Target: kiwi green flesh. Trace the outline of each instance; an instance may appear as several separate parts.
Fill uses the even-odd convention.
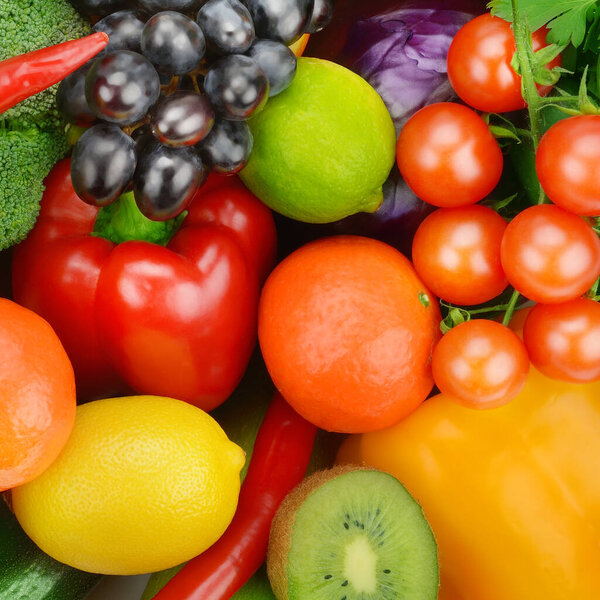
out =
[[[287,591],[289,600],[434,600],[438,594],[439,578],[436,541],[420,507],[400,482],[391,475],[379,471],[359,470],[345,473],[329,480],[312,492],[296,512],[287,562]]]

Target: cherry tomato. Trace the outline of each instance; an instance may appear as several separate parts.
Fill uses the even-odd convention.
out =
[[[411,117],[401,131],[397,145],[397,160],[400,171],[407,184],[417,196],[426,202],[441,207],[453,207],[473,204],[481,200],[494,189],[502,174],[503,158],[497,142],[480,116],[467,107],[453,103],[437,103],[424,107]]]
[[[577,383],[591,382],[600,380],[600,304],[588,298],[578,298],[565,303],[549,305],[536,304],[530,311],[525,322],[523,336],[531,361],[537,369],[550,378]]]
[[[600,216],[600,179],[598,175],[598,164],[600,164],[600,115],[582,115],[560,121],[551,127],[541,139],[536,156],[536,169],[539,180],[548,197],[557,205],[576,214],[586,216]]]
[[[472,305],[485,302],[499,295],[508,284],[500,263],[500,248],[503,235],[507,225],[503,218],[491,209],[481,205],[474,205],[465,207],[438,209],[424,220],[418,228],[413,241],[412,252],[413,263],[422,280],[435,295],[451,303],[462,305]]]
[[[460,98],[474,108],[486,112],[500,113],[522,109],[526,106],[521,93],[521,78],[513,69],[510,64],[517,48],[510,23],[486,13],[466,23],[455,35],[448,52],[448,76],[453,87]],[[547,45],[545,41],[547,30],[543,27],[532,34],[532,45],[535,52]],[[540,95],[546,95],[553,86],[537,86]],[[551,69],[561,64],[560,55],[545,67]]]
[[[471,408],[484,409],[493,408],[504,405],[514,398],[524,386],[529,369],[529,360],[524,344],[515,333],[498,322],[484,319],[478,319],[465,322],[455,327],[445,334],[435,348],[432,357],[432,367],[434,380],[440,391],[458,403]]]
[[[548,304],[568,301],[583,295],[594,283],[600,274],[600,240],[591,227],[581,218],[554,205],[540,205],[525,209],[507,226],[501,245],[501,260],[504,271],[510,284],[522,294],[535,302]]]

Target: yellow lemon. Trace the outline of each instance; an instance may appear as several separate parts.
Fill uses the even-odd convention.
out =
[[[57,560],[85,571],[120,575],[152,572],[179,564],[204,551],[222,535],[233,517],[237,504],[240,486],[240,471],[245,461],[244,452],[228,438],[216,421],[202,410],[179,400],[153,396],[133,396],[95,401],[78,407],[73,432],[59,458],[39,478],[12,490],[13,507],[20,524],[41,549]]]

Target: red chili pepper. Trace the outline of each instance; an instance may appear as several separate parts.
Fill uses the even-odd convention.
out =
[[[303,479],[311,454],[317,428],[298,415],[276,391],[264,418],[256,439],[247,475],[242,486],[237,511],[229,527],[220,539],[206,551],[190,561],[155,595],[153,600],[224,600],[229,598],[250,579],[265,560],[271,523],[278,506],[287,494]]]
[[[10,58],[0,62],[0,114],[29,97],[57,83],[81,66],[105,47],[108,42],[108,35],[103,32],[98,32],[79,39],[69,41],[16,56]]]

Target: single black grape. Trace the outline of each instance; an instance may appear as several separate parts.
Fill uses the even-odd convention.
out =
[[[102,16],[131,7],[135,4],[134,0],[70,0],[73,7],[83,14],[89,15]]]
[[[248,56],[254,59],[267,76],[269,83],[269,97],[276,95],[289,86],[295,76],[297,65],[296,57],[289,47],[281,43],[270,40],[257,40],[253,45],[248,52]]]
[[[136,154],[133,140],[116,125],[105,123],[101,123],[91,127],[81,135],[74,147],[71,160],[71,176],[74,189],[78,196],[87,203],[97,206],[104,206],[114,201],[127,187],[133,176],[136,165]]]
[[[163,145],[156,140],[142,148],[139,157],[133,180],[133,188],[135,200],[141,212],[150,219],[160,221],[175,217],[185,209],[205,179],[205,170],[199,154],[195,149],[189,147],[181,148],[171,148]]]
[[[200,7],[204,0],[138,0],[139,7],[151,15],[163,11],[175,11],[185,13],[191,13],[196,11]]]
[[[175,75],[180,75],[196,69],[200,64],[205,53],[206,45],[205,39],[202,31],[198,24],[188,17],[180,13],[172,11],[163,11],[152,16],[146,24],[142,32],[141,41],[142,52],[156,67],[160,72]]]
[[[242,121],[235,121],[219,120],[214,125],[207,137],[203,140],[199,146],[202,158],[206,165],[216,172],[222,174],[234,174],[240,171],[245,165],[252,151],[253,139],[251,132],[246,122]]]
[[[60,83],[57,90],[56,99],[57,108],[60,114],[69,122],[84,127],[90,126],[97,118],[90,108],[87,101],[85,93],[85,78],[94,60],[90,60],[81,67],[63,79]]]
[[[213,125],[215,117],[211,104],[206,96],[190,91],[178,91],[166,97],[156,106],[151,119],[151,125],[153,133],[160,142],[168,146],[177,147],[194,145],[203,139],[209,132]]]
[[[134,124],[143,118],[158,98],[160,93],[160,83],[158,74],[153,66],[143,55],[127,50],[119,50],[97,59],[93,63],[86,77],[86,98],[91,109],[98,117],[107,121],[124,125]]]
[[[102,52],[102,54],[107,54],[116,50],[129,50],[140,53],[141,49],[140,45],[141,33],[145,24],[138,14],[138,13],[132,10],[123,10],[111,14],[105,17],[96,23],[93,28],[94,32],[103,31],[109,36],[109,42]]]
[[[244,0],[244,4],[248,7],[254,23],[257,37],[275,40],[288,45],[299,39],[305,31],[313,11],[313,0]]]
[[[262,108],[268,97],[269,85],[267,77],[256,61],[245,55],[228,55],[221,58],[214,63],[205,76],[204,84],[205,90],[216,112],[226,119],[235,120],[245,120],[255,111]]]
[[[306,33],[316,33],[322,30],[331,22],[333,15],[333,0],[314,0],[314,7],[306,29]]]
[[[218,53],[228,53],[233,54],[246,52],[251,45],[255,37],[254,25],[248,9],[238,0],[209,0],[199,9],[196,20],[203,31],[210,49]]]

